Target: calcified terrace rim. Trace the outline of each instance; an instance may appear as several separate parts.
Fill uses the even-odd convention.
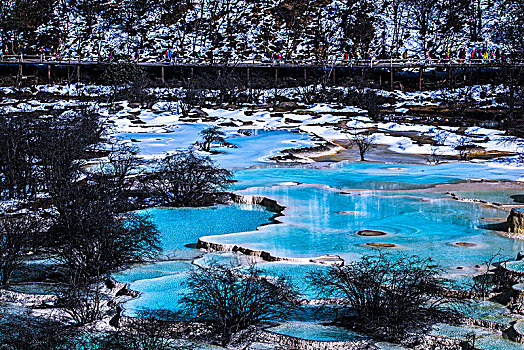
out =
[[[249,256],[253,256],[269,262],[284,261],[304,264],[311,263],[327,265],[343,265],[344,261],[340,256],[336,255],[328,254],[316,257],[308,258],[296,258],[275,256],[268,252],[263,250],[255,250],[243,247],[239,245],[218,243],[208,241],[206,238],[213,236],[200,237],[197,243],[197,249],[203,249],[207,251],[238,252]],[[268,210],[275,213],[269,224],[276,224],[280,223],[274,219],[279,216],[283,216],[284,207],[275,200],[263,196],[247,195],[243,195],[231,193],[231,200],[236,203],[260,205],[264,207]]]

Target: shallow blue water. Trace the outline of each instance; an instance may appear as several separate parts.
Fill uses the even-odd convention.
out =
[[[519,205],[519,202],[515,200],[515,196],[520,196],[524,195],[524,189],[519,190],[513,189],[501,189],[497,190],[489,190],[467,191],[461,191],[455,192],[458,197],[462,198],[484,200],[489,202],[496,203],[514,205]]]
[[[148,265],[136,266],[130,269],[117,273],[112,275],[118,281],[130,283],[129,288],[140,292],[140,296],[125,303],[126,314],[132,316],[136,315],[141,309],[162,309],[177,310],[181,299],[186,291],[183,284],[187,277],[192,267],[190,261],[168,261]]]
[[[440,183],[457,181],[468,178],[506,179],[517,175],[473,164],[454,164],[438,166],[404,165],[390,165],[367,163],[353,163],[324,169],[297,167],[269,167],[238,170],[234,176],[240,181],[233,186],[240,193],[267,196],[286,206],[285,215],[278,218],[281,224],[258,226],[268,221],[273,214],[256,206],[221,206],[212,208],[152,209],[145,211],[150,214],[162,233],[162,243],[166,251],[177,253],[193,251],[183,246],[189,243],[195,243],[201,236],[212,235],[211,241],[237,244],[254,249],[266,250],[278,256],[301,257],[312,257],[324,254],[337,254],[347,260],[358,259],[361,255],[375,252],[364,243],[395,243],[395,248],[380,248],[388,251],[429,257],[453,273],[457,272],[456,267],[482,264],[491,255],[499,251],[506,256],[515,256],[517,252],[524,249],[524,242],[506,238],[485,228],[483,218],[506,217],[508,212],[484,208],[477,204],[454,201],[444,194],[419,190]],[[183,284],[192,265],[189,261],[173,261],[138,267],[114,275],[117,279],[131,283],[131,288],[142,292],[141,296],[125,304],[127,312],[132,314],[141,308],[165,308],[176,309],[185,290]],[[314,298],[314,293],[307,288],[306,277],[309,271],[325,267],[309,264],[265,263],[258,266],[268,275],[288,275],[292,283],[297,286],[304,296]],[[298,320],[301,324],[288,323],[280,328],[287,334],[309,337],[312,333],[325,338],[344,339],[349,333],[337,333],[341,330],[319,328],[306,318]],[[506,321],[505,311],[493,310],[489,307],[480,309],[483,317]],[[362,229],[386,231],[386,236],[368,237],[360,236],[355,233]],[[234,254],[224,254],[215,259],[221,262],[237,261]],[[209,264],[210,257],[195,260],[199,264]],[[491,335],[483,340],[500,342]],[[469,243],[474,246],[459,246],[457,242]]]
[[[269,131],[257,130],[253,130],[251,136],[239,136],[228,139],[229,142],[239,147],[236,148],[219,148],[220,153],[211,157],[222,167],[241,168],[264,164],[270,158],[278,155],[283,150],[291,148],[300,148],[310,146],[313,144],[309,135],[304,133],[296,133],[285,130],[273,130]]]
[[[222,205],[200,208],[159,208],[143,210],[139,213],[149,215],[160,231],[161,246],[166,253],[184,249],[185,245],[197,243],[198,239],[203,236],[211,234],[223,234],[235,232],[242,232],[254,230],[261,225],[267,223],[274,214],[259,206],[243,204],[233,204],[231,205]]]
[[[311,322],[306,322],[288,321],[290,322],[285,322],[275,327],[267,329],[272,332],[311,340],[324,341],[344,341],[364,339],[362,336],[349,330],[340,327],[323,325]]]
[[[264,164],[271,157],[278,155],[281,150],[292,148],[299,148],[313,145],[309,135],[305,133],[297,133],[286,130],[251,130],[251,136],[243,136],[229,132],[227,136],[229,142],[238,148],[217,147],[212,149],[221,152],[210,156],[219,166],[230,168],[241,168]],[[119,139],[132,141],[140,150],[140,154],[146,156],[159,156],[169,152],[191,148],[194,143],[202,139],[199,133],[210,125],[203,124],[183,124],[169,132],[157,133],[123,133],[118,135]]]
[[[504,338],[502,336],[499,332],[491,331],[482,328],[461,326],[453,326],[445,324],[436,324],[429,333],[432,335],[441,336],[446,336],[448,337],[471,341],[474,334],[475,338],[475,347],[484,350],[518,350],[523,348],[522,344],[519,344]]]
[[[144,155],[158,155],[176,150],[181,150],[189,148],[197,141],[202,138],[198,134],[208,126],[201,124],[180,124],[178,129],[177,127],[165,132],[150,132],[122,133],[117,135],[118,138],[122,140],[131,140],[140,149],[140,153]]]
[[[522,170],[491,168],[484,165],[472,163],[449,163],[432,166],[408,164],[390,164],[360,162],[342,163],[321,168],[314,168],[307,166],[285,167],[271,167],[237,170],[234,177],[239,181],[234,188],[239,190],[257,186],[270,186],[288,182],[294,182],[312,184],[321,184],[337,188],[359,188],[381,190],[395,190],[419,188],[440,183],[444,183],[468,179],[475,179],[510,180],[522,177]]]
[[[186,244],[195,244],[200,237],[213,233],[221,234],[253,230],[269,221],[274,214],[259,206],[234,204],[202,208],[159,208],[143,210],[139,213],[149,215],[160,231],[160,239],[164,254],[176,259],[185,259],[185,261],[168,261],[134,266],[129,269],[113,274],[114,278],[119,281],[130,283],[130,288],[141,292],[140,297],[133,299],[125,304],[128,314],[135,315],[141,308],[158,309],[166,308],[176,309],[184,292],[183,283],[192,267],[191,260],[201,255],[199,251],[185,247]]]
[[[481,218],[506,217],[508,212],[483,207],[477,204],[454,201],[443,194],[425,192],[383,191],[340,191],[317,186],[299,185],[278,186],[253,188],[242,192],[274,198],[286,207],[283,217],[277,218],[282,224],[265,226],[256,231],[213,237],[205,239],[215,242],[241,245],[249,248],[268,251],[277,256],[290,257],[314,257],[326,254],[336,254],[350,260],[374,251],[365,243],[388,243],[396,245],[390,251],[432,258],[436,262],[445,267],[470,266],[481,264],[492,254],[501,249],[501,253],[508,256],[516,256],[517,252],[524,248],[524,242],[505,238],[495,232],[483,228],[485,224]],[[387,232],[385,236],[367,237],[356,235],[359,230],[377,230]],[[467,243],[474,246],[461,246],[454,243]]]

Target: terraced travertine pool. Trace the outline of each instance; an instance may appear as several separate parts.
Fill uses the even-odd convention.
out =
[[[458,163],[435,166],[415,165],[392,165],[372,163],[349,163],[332,166],[305,166],[297,167],[275,166],[236,170],[233,190],[239,194],[266,196],[276,200],[286,207],[276,224],[271,224],[273,213],[259,206],[234,204],[207,208],[153,209],[145,210],[159,227],[165,253],[174,259],[153,264],[137,266],[113,275],[119,280],[131,283],[130,288],[140,291],[141,295],[125,304],[126,313],[133,314],[143,308],[162,308],[177,309],[185,290],[184,281],[195,264],[206,264],[213,260],[244,264],[252,258],[232,253],[206,253],[190,247],[200,239],[216,243],[237,245],[256,250],[265,250],[278,257],[307,258],[328,254],[335,254],[348,261],[373,252],[377,243],[387,243],[381,249],[392,252],[429,257],[445,268],[446,274],[461,283],[469,284],[472,276],[490,256],[499,252],[508,257],[513,257],[524,248],[524,241],[508,238],[489,228],[490,222],[495,219],[505,220],[509,212],[477,203],[456,201],[447,194],[434,188],[435,184],[460,182],[465,179],[477,178],[501,180],[521,176],[517,170],[513,173],[476,164]],[[309,319],[293,320],[273,329],[285,334],[330,340],[353,339],[357,337],[337,328],[321,326],[315,315]],[[287,275],[307,298],[315,297],[304,280],[310,270],[325,268],[319,265],[282,262],[259,262],[259,266],[269,275]],[[489,192],[489,198],[510,200],[518,191]],[[483,335],[485,344],[507,344],[496,333]],[[363,236],[356,233],[362,230],[382,231],[384,236]],[[496,317],[506,320],[505,311],[497,311]]]
[[[487,228],[486,218],[505,218],[508,212],[474,203],[466,203],[454,200],[444,193],[425,189],[439,183],[454,182],[473,176],[500,180],[509,174],[472,164],[450,164],[439,166],[407,165],[390,165],[366,163],[352,163],[324,169],[307,167],[269,167],[239,170],[234,176],[238,181],[233,188],[239,194],[252,194],[273,198],[286,207],[282,216],[278,218],[279,224],[266,225],[274,214],[256,205],[236,205],[206,208],[150,209],[143,212],[150,214],[162,233],[162,243],[165,253],[188,259],[203,253],[184,246],[196,243],[199,238],[216,243],[240,245],[251,249],[267,251],[277,257],[308,258],[328,254],[338,255],[345,260],[352,260],[372,252],[377,244],[386,243],[385,250],[411,255],[430,257],[446,269],[450,276],[466,277],[492,255],[500,251],[503,255],[511,257],[524,249],[524,241],[507,238]],[[116,275],[133,283],[132,287],[145,292],[142,296],[131,303],[146,307],[154,306],[146,302],[148,291],[170,296],[173,288],[168,284],[179,285],[189,264],[164,262],[152,266],[138,267]],[[300,286],[311,265],[281,264],[266,264],[269,273],[288,274]],[[383,236],[361,236],[356,233],[362,230],[384,231]],[[164,306],[175,307],[177,302],[170,302]],[[160,306],[162,298],[153,298]],[[307,294],[306,286],[302,285],[303,292]],[[159,282],[161,288],[152,287]]]

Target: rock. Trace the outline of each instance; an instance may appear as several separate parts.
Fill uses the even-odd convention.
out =
[[[365,245],[374,247],[383,248],[394,248],[398,246],[392,243],[382,243],[372,242],[370,243],[365,243]]]
[[[477,247],[478,245],[478,244],[470,242],[455,242],[454,245],[462,247]]]
[[[273,111],[276,112],[283,112],[290,111],[294,110],[298,108],[298,104],[296,102],[290,101],[286,101],[288,102],[281,102],[273,108]]]
[[[510,213],[509,217],[507,219],[508,231],[514,233],[524,233],[524,208],[513,208]]]
[[[522,332],[522,320],[518,320],[509,328],[504,331],[503,334],[509,339],[517,343],[524,343],[524,335]]]
[[[524,203],[524,194],[520,195],[513,195],[509,197],[515,202],[518,203]]]
[[[387,235],[387,232],[376,230],[361,230],[357,232],[357,235],[364,236],[382,236]]]
[[[249,204],[259,205],[265,207],[270,211],[278,213],[282,213],[285,209],[285,207],[281,205],[276,201],[272,199],[266,197],[253,195],[239,195],[231,192],[230,196],[231,200],[236,203]]]
[[[208,114],[201,109],[199,108],[195,108],[194,111],[195,114],[202,118],[204,118],[208,117]]]

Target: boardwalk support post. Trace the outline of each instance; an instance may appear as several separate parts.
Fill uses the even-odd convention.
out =
[[[19,67],[18,74],[17,78],[18,84],[21,84],[23,77],[23,67],[22,63],[19,63]]]
[[[423,71],[423,67],[420,67],[419,70],[419,91],[422,91],[422,83]]]
[[[161,79],[162,83],[165,83],[165,71],[164,66],[161,66]]]
[[[249,66],[247,69],[247,81],[249,96],[249,100],[251,104],[252,102],[252,97],[251,80],[251,72]]]
[[[391,57],[390,62],[390,90],[393,90],[394,86],[394,71],[392,59]]]
[[[304,67],[303,76],[303,80],[305,87],[307,84],[307,68]]]
[[[51,84],[51,65],[49,64],[47,64],[47,75],[49,84]]]
[[[275,88],[278,84],[278,68],[275,68]]]
[[[81,77],[80,72],[80,68],[81,70],[79,63],[77,66],[76,72],[77,78],[77,82],[80,82],[80,75]]]

